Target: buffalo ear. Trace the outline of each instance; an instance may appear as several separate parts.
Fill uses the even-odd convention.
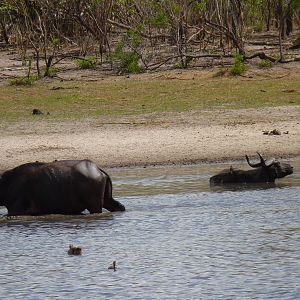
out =
[[[265,165],[268,167],[270,167],[276,162],[275,158],[272,158],[272,159],[265,161]]]

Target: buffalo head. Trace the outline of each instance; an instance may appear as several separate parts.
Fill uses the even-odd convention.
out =
[[[233,169],[231,166],[229,170],[224,170],[218,174],[211,177],[210,180],[210,185],[213,186],[231,184],[237,184],[260,183],[274,183],[275,179],[284,177],[293,173],[293,168],[290,164],[280,162],[274,159],[270,161],[265,161],[263,157],[258,153],[260,161],[259,163],[251,163],[247,155],[246,154],[246,159],[249,165],[249,166],[253,168],[252,170],[241,170]]]
[[[246,154],[246,159],[250,167],[255,168],[259,168],[266,173],[268,177],[268,181],[266,182],[274,182],[276,178],[280,178],[284,177],[293,173],[293,168],[290,164],[281,162],[277,160],[273,159],[272,160],[268,162],[264,160],[264,158],[259,154],[261,153],[257,153],[260,159],[260,163],[254,164],[250,163],[248,156]]]

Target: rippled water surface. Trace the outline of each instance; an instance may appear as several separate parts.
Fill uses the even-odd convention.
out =
[[[113,179],[115,196],[126,206],[127,212],[94,217],[22,219],[7,220],[2,217],[0,224],[1,265],[0,272],[0,299],[273,299],[300,299],[300,160],[291,161],[296,170],[294,174],[279,181],[275,187],[261,186],[246,189],[210,191],[208,184],[209,177],[225,166],[219,165],[208,165],[173,167],[122,169],[108,170]],[[69,244],[81,245],[82,256],[68,256],[67,251]],[[114,259],[117,263],[117,272],[107,269]],[[4,214],[6,210],[1,208],[0,213]]]

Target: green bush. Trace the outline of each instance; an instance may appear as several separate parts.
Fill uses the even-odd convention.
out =
[[[48,77],[52,78],[57,75],[57,69],[53,66],[49,66],[51,67],[46,68],[48,67],[44,67],[43,66],[42,71],[44,75],[44,77]]]
[[[97,60],[96,59],[94,56],[89,56],[91,57],[88,57],[80,59],[76,59],[75,62],[76,65],[79,66],[80,69],[92,69],[96,67]]]
[[[230,70],[231,74],[236,76],[239,75],[240,75],[244,72],[246,68],[244,62],[244,56],[241,54],[236,54],[234,58],[234,64]]]
[[[116,48],[113,54],[113,59],[120,61],[120,68],[122,72],[133,73],[140,73],[141,69],[139,65],[139,56],[136,52],[130,51],[126,52],[124,48],[124,44],[123,43],[119,43]]]
[[[183,57],[183,59],[178,62],[175,66],[175,68],[182,69],[187,69],[191,64],[193,60],[193,58],[189,56],[185,56],[187,57]]]
[[[10,85],[17,86],[27,86],[31,85],[36,81],[38,80],[38,76],[34,75],[30,75],[32,76],[21,77],[14,79],[10,81]]]
[[[259,67],[262,68],[271,68],[272,66],[272,62],[270,60],[266,59],[267,60],[263,60],[259,63]]]
[[[262,32],[264,28],[264,24],[262,20],[257,20],[254,26],[255,33],[256,32]]]

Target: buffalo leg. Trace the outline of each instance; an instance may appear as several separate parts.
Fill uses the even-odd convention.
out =
[[[88,210],[91,214],[96,213],[102,213],[102,209],[104,200],[105,188],[101,188],[100,190],[99,188],[99,193],[98,193],[89,199],[87,207]]]

